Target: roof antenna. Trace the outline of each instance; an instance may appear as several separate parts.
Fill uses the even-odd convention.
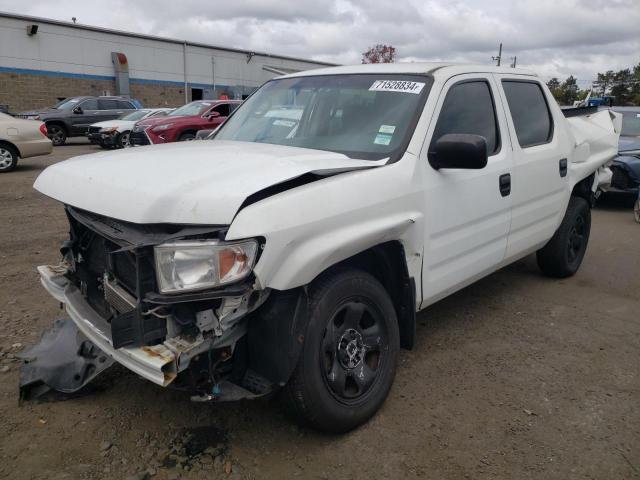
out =
[[[72,17],[72,20],[75,25],[77,21],[77,18],[76,17]]]

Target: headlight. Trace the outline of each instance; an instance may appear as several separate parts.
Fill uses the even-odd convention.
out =
[[[152,130],[155,132],[163,131],[168,129],[174,124],[168,123],[170,124],[166,124],[154,127]]]
[[[116,133],[117,131],[117,127],[107,127],[105,128],[101,128],[99,132],[100,133]]]
[[[259,243],[255,240],[227,243],[214,240],[209,241],[180,241],[158,245],[154,248],[155,254],[156,274],[160,293],[174,293],[207,289],[239,281],[248,276],[253,267]]]

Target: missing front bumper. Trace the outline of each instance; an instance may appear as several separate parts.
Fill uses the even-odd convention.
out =
[[[144,378],[161,386],[167,386],[176,378],[178,370],[177,355],[163,343],[151,346],[114,348],[110,338],[110,325],[94,311],[86,301],[79,290],[65,277],[66,270],[62,267],[40,266],[38,268],[43,286],[54,298],[64,304],[67,313],[79,331],[99,349],[111,358]],[[190,344],[182,344],[180,348],[186,350],[194,345]]]

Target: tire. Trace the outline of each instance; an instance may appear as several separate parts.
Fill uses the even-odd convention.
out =
[[[188,132],[180,135],[178,139],[179,142],[188,141],[193,141],[195,138],[195,134],[190,132]]]
[[[558,278],[564,278],[574,275],[578,270],[586,252],[590,232],[591,218],[591,212],[589,204],[584,198],[572,196],[561,224],[549,242],[541,249],[537,251],[537,262],[540,269],[545,275]]]
[[[14,170],[18,162],[19,153],[13,146],[5,144],[0,144],[0,173],[6,173]]]
[[[115,148],[125,148],[129,146],[130,131],[125,131],[121,133],[120,133],[116,139],[115,143],[114,141]]]
[[[298,364],[283,392],[284,398],[290,409],[300,422],[319,430],[336,433],[349,431],[364,423],[376,413],[386,399],[394,380],[399,349],[399,334],[396,313],[390,298],[383,286],[371,275],[363,271],[352,269],[340,269],[323,275],[313,282],[309,289],[309,322]]]
[[[634,218],[637,223],[640,223],[640,196],[636,201],[634,205]]]
[[[67,134],[65,129],[62,125],[53,123],[55,124],[47,124],[47,130],[48,136],[51,140],[54,146],[60,146],[65,144],[67,138]]]

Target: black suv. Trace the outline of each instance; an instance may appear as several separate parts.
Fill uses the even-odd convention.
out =
[[[49,137],[54,146],[63,145],[68,137],[85,136],[90,125],[102,121],[115,119],[138,108],[131,100],[123,97],[93,96],[80,96],[65,99],[51,108],[38,111],[19,112],[16,117],[43,121],[46,125]]]

